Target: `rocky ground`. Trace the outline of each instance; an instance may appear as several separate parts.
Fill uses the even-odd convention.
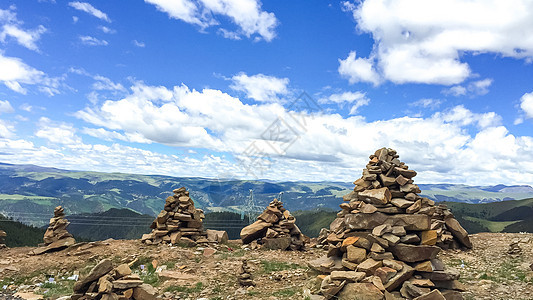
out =
[[[216,252],[200,248],[171,247],[162,245],[150,246],[131,240],[111,240],[78,245],[62,251],[35,256],[27,255],[33,248],[0,249],[0,299],[13,299],[15,293],[27,299],[31,297],[56,299],[71,293],[75,278],[85,276],[100,259],[109,258],[117,265],[124,262],[131,263],[133,269],[140,274],[142,279],[156,287],[164,299],[304,299],[310,289],[314,288],[311,283],[315,275],[309,272],[306,263],[323,255],[325,250],[315,249],[305,252],[285,252],[241,249],[240,245],[234,243],[218,246]],[[460,270],[462,282],[466,284],[468,291],[464,293],[464,299],[533,299],[533,271],[529,268],[533,261],[533,234],[512,234],[482,233],[472,235],[473,249],[466,252],[451,250],[440,254],[441,259],[449,266]],[[256,285],[247,289],[240,288],[237,282],[238,271],[242,264],[242,259],[247,259]],[[509,246],[514,240],[521,250],[514,249],[515,254],[508,254]]]

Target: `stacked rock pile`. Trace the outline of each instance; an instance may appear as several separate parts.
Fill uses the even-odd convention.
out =
[[[257,221],[242,229],[240,235],[243,244],[248,244],[257,240],[261,247],[274,250],[304,250],[306,238],[301,232],[295,223],[296,221],[295,217],[290,214],[290,212],[283,207],[283,203],[277,199],[274,199],[263,212],[257,217]]]
[[[520,246],[520,242],[519,240],[515,240],[510,243],[507,253],[509,253],[507,254],[518,256],[522,254],[522,249]]]
[[[174,195],[167,197],[164,208],[150,226],[152,233],[142,235],[142,241],[147,244],[172,243],[170,244],[182,243],[193,246],[199,243],[208,243],[207,235],[203,228],[203,220],[205,217],[203,210],[195,208],[193,200],[189,197],[189,193],[184,186],[173,191]]]
[[[85,300],[100,299],[104,300],[119,299],[155,300],[158,292],[150,285],[144,284],[139,275],[133,274],[130,268],[127,264],[122,264],[114,268],[110,259],[104,259],[95,266],[86,277],[75,284],[73,289],[74,293],[71,297],[72,300],[82,299]]]
[[[255,284],[252,277],[251,270],[247,263],[247,260],[243,260],[239,271],[238,280],[239,284],[244,287],[253,286],[255,286]]]
[[[5,239],[7,236],[6,232],[2,230],[0,230],[0,249],[4,248],[6,247],[5,243]]]
[[[30,254],[38,255],[43,253],[62,249],[70,246],[76,244],[75,240],[70,233],[66,229],[70,222],[65,218],[64,209],[62,206],[57,206],[54,210],[54,217],[50,219],[49,225],[44,235],[43,240],[44,243],[39,245],[39,247],[33,250]]]
[[[335,296],[341,299],[355,299],[348,296],[355,293],[362,299],[462,299],[460,292],[465,289],[457,280],[460,274],[453,270],[445,270],[443,263],[435,257],[442,248],[472,247],[467,233],[444,206],[436,206],[432,200],[418,196],[420,189],[412,182],[416,172],[399,160],[395,150],[383,148],[376,151],[363,171],[363,177],[354,182],[355,186],[354,191],[343,197],[346,202],[341,204],[342,211],[337,214],[337,218],[330,224],[330,229],[321,231],[320,241],[326,244],[327,256],[310,263],[310,267],[322,273],[320,292],[327,300]]]

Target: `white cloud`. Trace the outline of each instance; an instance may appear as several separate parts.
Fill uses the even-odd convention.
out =
[[[262,74],[258,74],[250,76],[241,72],[231,78],[233,82],[230,87],[235,90],[244,92],[247,97],[262,102],[268,102],[279,101],[279,96],[288,94],[289,92],[288,88],[289,80],[288,78],[279,78]]]
[[[120,140],[128,142],[141,143],[149,144],[152,143],[150,140],[143,138],[141,134],[137,133],[130,133],[122,134],[116,131],[110,131],[103,128],[83,128],[82,132],[93,137],[101,139],[107,141]]]
[[[372,58],[356,58],[356,52],[352,50],[349,54],[347,58],[343,60],[339,59],[339,66],[338,71],[342,76],[347,77],[350,83],[365,82],[370,82],[377,86],[380,82],[380,77],[375,68]]]
[[[14,126],[10,123],[1,119],[0,120],[0,139],[5,138],[12,138],[15,136],[14,131],[15,133],[15,129]]]
[[[441,100],[437,99],[428,98],[424,98],[408,104],[411,106],[426,108],[435,109],[439,107],[442,102]]]
[[[14,111],[14,110],[9,101],[5,100],[0,100],[0,114],[3,113],[13,113]]]
[[[97,82],[93,83],[92,88],[95,90],[103,90],[116,91],[120,91],[125,92],[126,90],[122,84],[113,82],[108,78],[104,76],[98,75],[93,76],[93,77],[96,81]]]
[[[452,95],[457,97],[460,96],[470,95],[471,97],[484,95],[488,93],[490,85],[493,83],[493,80],[489,78],[485,79],[471,82],[465,87],[461,85],[457,85],[443,90],[442,93],[446,95]]]
[[[90,4],[91,3],[83,2],[76,1],[74,2],[69,2],[68,5],[76,9],[87,13],[95,17],[105,21],[107,22],[111,22],[111,21],[107,15],[107,14],[97,9]]]
[[[355,115],[358,109],[362,106],[368,105],[370,103],[370,99],[367,98],[365,93],[359,92],[344,92],[342,93],[332,94],[328,97],[323,98],[319,99],[319,103],[335,103],[343,105],[347,103],[349,104],[353,104],[350,110],[349,115]]]
[[[258,38],[270,41],[276,36],[275,29],[278,24],[278,21],[273,13],[262,11],[261,4],[258,0],[159,0],[145,0],[145,2],[155,5],[157,9],[168,14],[172,18],[178,19],[188,23],[198,25],[203,29],[221,24],[213,16],[220,15],[228,18],[239,27],[239,32],[232,32],[225,29],[219,31],[223,36],[228,38],[237,39],[237,35],[243,35],[249,38],[255,35]]]
[[[146,46],[144,42],[136,41],[138,40],[134,40],[132,41],[133,45],[134,45],[138,47],[143,48]]]
[[[101,40],[91,36],[79,36],[80,41],[84,44],[86,45],[93,46],[107,46],[108,44],[109,43],[105,40]]]
[[[81,143],[81,138],[75,135],[76,130],[72,124],[61,123],[55,122],[45,117],[40,117],[38,124],[39,129],[35,132],[35,136],[46,139],[51,143],[56,144],[63,144],[72,145]]]
[[[531,93],[527,93],[522,96],[520,100],[521,101],[520,106],[520,107],[524,112],[525,113],[527,118],[533,118],[533,92]]]
[[[76,16],[72,16],[73,22],[75,25],[78,21],[80,19]]]
[[[115,34],[116,32],[116,30],[110,28],[105,26],[99,26],[98,28],[103,32],[109,34]]]
[[[31,50],[36,51],[40,51],[36,43],[40,38],[42,34],[48,30],[44,26],[40,25],[36,28],[32,30],[26,30],[19,27],[24,23],[17,19],[15,11],[15,6],[11,6],[8,10],[4,10],[0,9],[0,25],[2,25],[0,28],[0,42],[5,43],[9,37],[16,39],[17,43]]]
[[[50,96],[60,93],[59,88],[62,78],[54,78],[48,77],[45,73],[34,68],[26,64],[18,58],[4,56],[0,51],[0,81],[10,89],[21,94],[26,94],[27,91],[21,84],[37,85],[40,91],[44,92]]]
[[[376,82],[360,76],[361,69],[368,70],[368,63],[372,64],[382,80],[387,80],[397,83],[419,83],[452,85],[460,83],[472,75],[470,67],[463,59],[463,53],[491,53],[503,56],[529,60],[533,59],[533,39],[527,38],[533,25],[533,2],[526,0],[518,0],[511,4],[493,0],[452,1],[432,0],[368,0],[355,4],[345,2],[344,8],[351,11],[360,32],[371,34],[374,41],[374,48],[369,58],[347,57],[342,74],[353,80]]]

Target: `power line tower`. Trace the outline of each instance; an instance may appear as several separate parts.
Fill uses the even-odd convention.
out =
[[[248,197],[245,202],[245,204],[243,208],[243,212],[245,213],[248,218],[248,220],[249,224],[254,223],[255,219],[261,210],[261,207],[257,206],[255,202],[253,191],[253,188],[248,191],[250,192]]]

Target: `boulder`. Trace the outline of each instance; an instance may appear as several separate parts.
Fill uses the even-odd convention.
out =
[[[359,191],[358,198],[361,200],[375,204],[380,204],[380,205],[389,203],[391,199],[391,193],[387,187],[383,187],[383,188],[367,190],[360,192]]]
[[[470,240],[467,232],[460,224],[456,219],[450,216],[444,220],[447,228],[452,234],[461,244],[470,249],[472,248],[472,244]]]
[[[339,300],[362,300],[360,299],[369,300],[380,300],[384,299],[384,295],[374,284],[370,283],[347,283],[344,287],[340,293],[338,293],[337,298]]]
[[[241,239],[245,245],[257,239],[264,237],[267,230],[272,225],[271,223],[267,223],[261,220],[259,220],[247,226],[242,229],[240,235]]]
[[[414,245],[399,243],[391,248],[391,251],[397,259],[407,262],[415,262],[427,260],[435,258],[438,253],[440,252],[440,248],[435,246],[425,245]]]
[[[263,241],[263,248],[271,250],[284,250],[288,249],[291,244],[291,237],[287,236],[283,236],[285,237],[271,238],[265,238],[261,241]]]
[[[209,242],[213,242],[225,244],[228,240],[228,235],[226,231],[220,230],[214,230],[208,229],[207,231],[206,229],[207,238]]]

